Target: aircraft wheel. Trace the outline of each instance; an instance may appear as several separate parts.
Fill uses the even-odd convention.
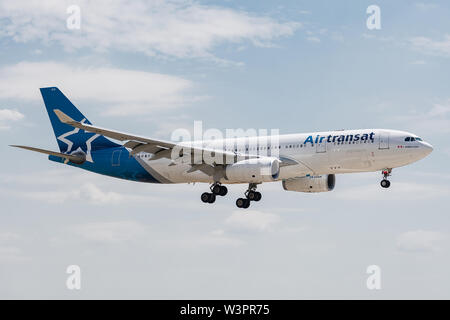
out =
[[[255,191],[249,191],[247,195],[247,198],[252,201],[255,200],[256,202],[256,198],[257,196]]]
[[[225,196],[228,192],[228,191],[227,187],[223,186],[220,186],[220,196]]]
[[[255,192],[255,197],[254,201],[260,201],[262,197],[262,194],[259,192]]]
[[[216,184],[212,189],[212,193],[216,195],[220,195],[221,191],[221,186],[218,184]]]
[[[210,194],[206,192],[202,194],[201,197],[202,202],[207,203],[209,202],[209,196]]]
[[[216,195],[212,193],[210,193],[209,196],[208,203],[214,203],[216,199]]]
[[[244,199],[244,204],[242,208],[246,209],[249,208],[250,204],[250,200],[248,199]]]
[[[385,179],[383,179],[380,184],[381,186],[381,187],[385,188],[389,188],[390,186],[390,181]]]
[[[236,201],[236,206],[239,208],[243,208],[245,203],[245,200],[247,199],[239,198]]]

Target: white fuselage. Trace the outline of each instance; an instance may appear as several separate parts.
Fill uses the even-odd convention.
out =
[[[279,175],[274,181],[282,180],[309,175],[316,175],[378,171],[403,166],[422,159],[432,151],[432,146],[415,135],[404,131],[381,129],[361,129],[359,130],[348,130],[281,135],[277,136],[251,137],[193,142],[192,145],[210,149],[233,152],[242,155],[260,155],[292,161],[292,165],[282,166]],[[153,160],[150,154],[137,154],[138,161],[150,172],[157,175],[162,183],[214,182],[212,176],[200,170],[190,170],[192,165],[180,163],[174,164],[171,159],[164,158]],[[240,183],[237,181],[231,181],[221,178],[220,183]],[[414,141],[406,141],[408,137],[414,138]]]

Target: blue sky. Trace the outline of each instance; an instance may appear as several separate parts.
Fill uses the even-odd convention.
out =
[[[447,272],[450,266],[449,173],[450,94],[449,89],[450,37],[449,4],[444,1],[144,1],[81,1],[81,30],[66,29],[66,9],[73,1],[0,1],[0,126],[2,165],[0,172],[1,223],[0,228],[0,298],[447,298],[450,281]],[[433,154],[422,161],[394,171],[390,190],[379,188],[380,173],[338,175],[335,191],[318,195],[284,192],[279,184],[262,185],[263,199],[244,214],[233,203],[243,193],[245,186],[231,186],[229,195],[210,207],[199,202],[206,185],[145,185],[98,176],[50,162],[43,156],[9,148],[7,144],[23,144],[52,149],[57,147],[38,87],[57,85],[95,125],[167,139],[175,128],[192,129],[194,120],[202,120],[204,128],[274,128],[283,133],[362,128],[390,128],[414,132],[435,146]],[[82,291],[66,290],[66,266],[77,263],[82,269]],[[367,265],[378,264],[382,271],[382,290],[372,292],[365,287]],[[366,29],[366,8],[375,3],[381,8],[381,30]]]

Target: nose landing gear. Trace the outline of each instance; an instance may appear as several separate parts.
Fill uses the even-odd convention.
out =
[[[224,196],[228,193],[228,189],[225,186],[221,185],[218,181],[210,186],[211,193],[206,192],[201,195],[201,198],[202,202],[207,203],[214,203],[216,199],[216,196]]]
[[[385,188],[389,188],[391,183],[390,182],[388,179],[389,176],[391,175],[392,169],[387,169],[382,171],[383,179],[380,183],[381,187]]]
[[[249,187],[245,193],[245,198],[238,198],[236,201],[236,206],[239,208],[243,208],[245,209],[249,207],[251,201],[260,201],[262,197],[261,193],[257,191],[256,192],[257,184],[253,183],[252,183],[248,185],[250,186]]]

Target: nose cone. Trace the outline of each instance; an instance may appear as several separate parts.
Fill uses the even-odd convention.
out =
[[[426,156],[430,154],[433,150],[433,146],[430,144],[426,142],[422,142],[421,145],[422,145],[421,148],[423,150],[424,154],[424,156]]]

